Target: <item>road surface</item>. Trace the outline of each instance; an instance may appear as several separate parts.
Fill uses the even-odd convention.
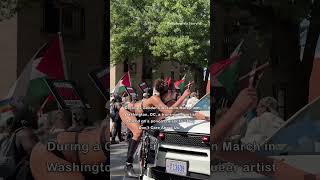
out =
[[[127,150],[128,146],[127,147],[127,142],[121,142],[118,144],[114,144],[110,146],[110,160],[111,180],[135,180],[135,178],[130,178],[124,177],[125,173],[124,172],[124,167],[126,159],[127,154]],[[140,172],[139,167],[139,165],[137,161],[137,156],[135,157],[134,168],[136,173],[138,173]]]

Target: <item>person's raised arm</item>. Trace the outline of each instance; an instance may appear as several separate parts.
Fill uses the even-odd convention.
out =
[[[169,108],[168,106],[163,103],[159,96],[153,96],[150,98],[151,100],[152,105],[156,107],[159,111],[167,115],[170,114],[172,114],[173,113],[175,109],[171,107],[173,107],[173,105]]]
[[[252,88],[246,88],[240,92],[238,96],[229,110],[229,111],[226,112],[224,116],[222,116],[218,123],[211,129],[211,133],[213,134],[213,142],[216,144],[221,144],[223,140],[227,133],[231,130],[234,125],[249,108],[256,104],[257,100],[256,91]]]
[[[184,101],[190,94],[191,93],[190,89],[186,89],[184,92],[173,105],[169,106],[173,108],[181,106],[181,105]]]
[[[177,101],[169,107],[163,103],[163,102],[159,96],[152,96],[151,98],[153,106],[157,107],[159,110],[161,112],[167,115],[172,113],[175,112],[176,108],[180,106],[188,95],[190,94],[190,90],[188,88]]]
[[[152,102],[153,106],[157,107],[159,110],[161,112],[167,115],[169,115],[175,113],[181,113],[188,114],[194,117],[198,120],[205,120],[209,121],[210,119],[204,115],[198,112],[194,113],[194,112],[188,109],[179,109],[175,107],[178,107],[173,105],[169,107],[163,103],[159,96],[153,96],[152,98]]]

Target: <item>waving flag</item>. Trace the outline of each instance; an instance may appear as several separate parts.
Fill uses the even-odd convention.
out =
[[[210,71],[211,75],[213,78],[213,86],[218,86],[216,87],[222,86],[226,89],[229,94],[232,94],[236,83],[237,83],[239,74],[239,56],[234,56],[234,57],[215,63],[212,66],[211,64]]]
[[[241,41],[232,53],[231,53],[229,58],[218,62],[211,65],[210,68],[210,73],[213,78],[213,86],[218,86],[216,87],[222,86],[225,88],[228,93],[228,94],[232,94],[234,90],[236,84],[238,80],[239,74],[239,66],[240,50],[244,41],[245,40],[241,40]]]
[[[121,79],[120,79],[115,88],[113,93],[116,94],[120,94],[126,91],[125,87],[131,87],[131,82],[130,73],[128,72],[126,73],[125,73]]]
[[[174,85],[175,88],[181,90],[179,91],[184,91],[185,85],[185,79],[186,75],[184,75],[182,79],[175,82]]]
[[[24,97],[27,102],[31,104],[41,104],[41,101],[48,97],[50,91],[44,81],[44,78],[56,79],[61,80],[67,78],[65,62],[62,39],[60,34],[50,41],[52,42],[47,43],[39,49],[26,66],[21,74],[10,91],[7,97],[10,98],[18,98]],[[52,98],[49,96],[49,99],[54,99]]]

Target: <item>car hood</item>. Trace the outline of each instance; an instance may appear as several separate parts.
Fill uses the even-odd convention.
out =
[[[197,120],[190,116],[183,114],[176,114],[176,115],[168,117],[164,120],[154,125],[154,128],[157,128],[164,132],[179,132],[197,134],[210,134],[210,122],[203,120]],[[204,111],[200,112],[204,114],[207,116],[211,113],[209,112],[202,112]]]

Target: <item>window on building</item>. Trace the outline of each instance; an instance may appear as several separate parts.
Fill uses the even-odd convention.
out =
[[[59,4],[54,0],[45,0],[43,11],[43,31],[49,33],[53,33],[62,32],[63,36],[66,37],[83,39],[85,34],[85,17],[84,8],[82,8],[79,4],[71,3],[59,3]]]
[[[85,29],[84,25],[85,25],[84,13],[84,9],[80,7],[71,5],[66,5],[68,6],[63,7],[61,11],[61,17],[62,21],[61,26],[61,30],[64,36],[76,38],[83,38],[84,36]]]
[[[60,11],[56,4],[54,0],[47,0],[44,2],[43,15],[43,23],[44,25],[43,30],[48,33],[56,33],[60,31]]]

